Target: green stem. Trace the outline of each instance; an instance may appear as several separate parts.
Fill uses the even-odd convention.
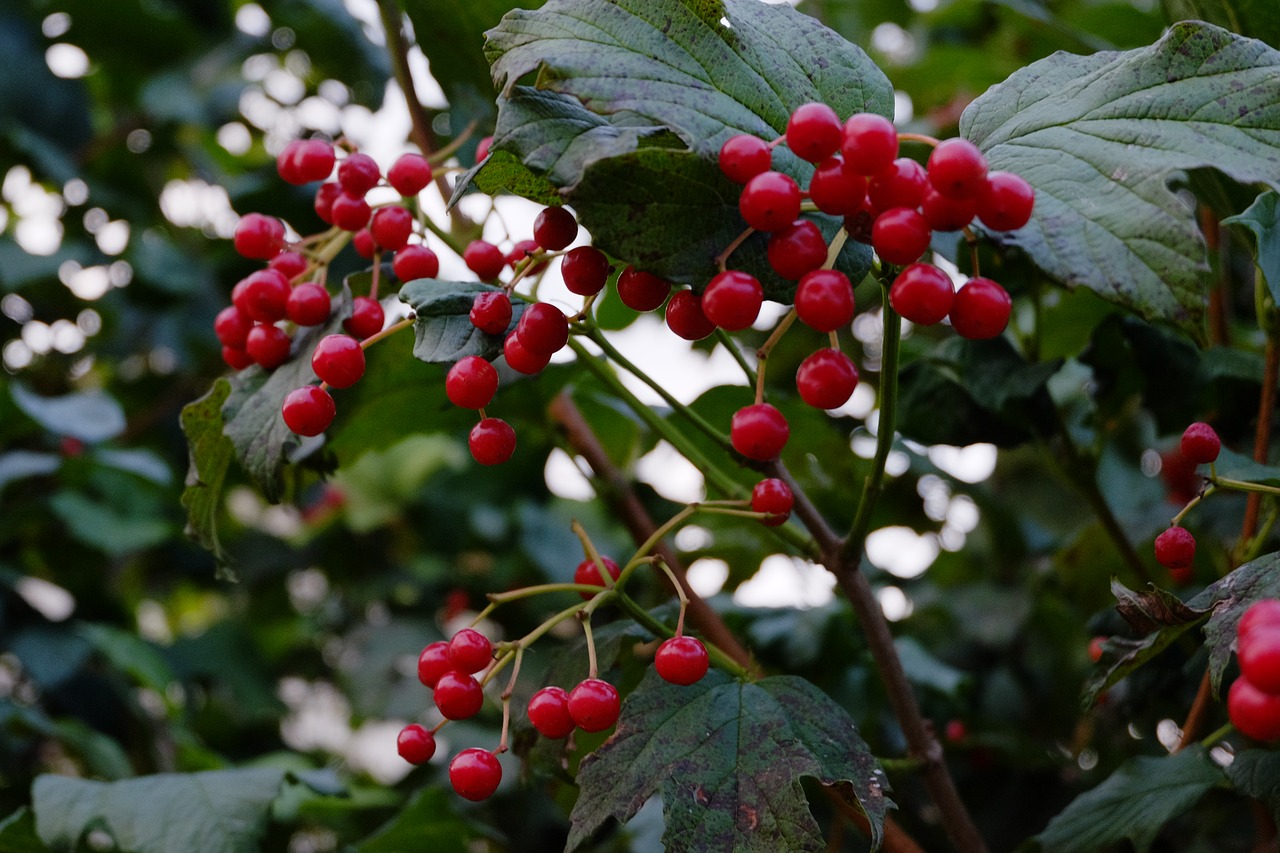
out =
[[[435,223],[430,217],[424,216],[422,219],[423,225],[440,239],[456,254],[461,257],[466,248],[458,239]]]
[[[717,328],[715,332],[718,341],[730,354],[742,369],[752,387],[755,387],[758,381],[755,370],[747,360],[744,354],[733,339],[731,335],[723,329]]]
[[[547,593],[562,592],[593,593],[599,592],[601,587],[597,585],[591,585],[571,583],[551,583],[526,587],[501,593],[489,593],[488,597],[491,603],[495,605],[523,599]]]
[[[1211,482],[1216,486],[1232,490],[1262,494],[1280,495],[1280,488],[1262,484],[1221,477],[1212,477]]]
[[[675,632],[653,616],[623,592],[615,592],[616,601],[620,609],[656,637],[674,637]],[[712,643],[704,641],[711,662],[716,666],[730,673],[739,680],[748,681],[753,680],[750,672],[727,655],[717,646]]]
[[[1207,736],[1200,742],[1202,746],[1209,748],[1230,734],[1234,729],[1233,724],[1227,723]]]

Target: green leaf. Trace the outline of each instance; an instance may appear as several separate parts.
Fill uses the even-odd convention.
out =
[[[1213,469],[1217,476],[1225,478],[1274,487],[1280,487],[1280,467],[1272,466],[1256,462],[1251,458],[1223,447],[1220,452]]]
[[[1246,749],[1236,753],[1232,763],[1226,767],[1226,774],[1235,788],[1247,797],[1261,801],[1271,812],[1273,816],[1280,817],[1280,752],[1257,749]]]
[[[181,428],[188,442],[189,466],[181,502],[188,515],[186,533],[213,554],[221,567],[225,567],[229,558],[222,546],[217,530],[227,472],[235,453],[235,446],[224,434],[223,407],[231,391],[231,384],[225,379],[219,379],[204,396],[183,408],[180,418]]]
[[[810,683],[792,676],[777,676],[753,683],[738,682],[715,670],[693,687],[668,685],[651,671],[625,704],[617,730],[605,744],[582,761],[578,778],[581,791],[572,813],[567,852],[579,849],[611,818],[626,822],[656,793],[661,795],[667,827],[662,840],[670,852],[715,850],[730,853],[825,850],[825,843],[810,810],[799,780],[807,775],[828,786],[839,785],[869,817],[874,844],[879,844],[887,802],[879,769],[846,712]]]
[[[1138,853],[1145,853],[1164,824],[1196,803],[1205,792],[1223,782],[1223,771],[1209,760],[1203,748],[1197,745],[1175,754],[1161,757],[1139,757],[1129,760],[1098,786],[1078,797],[1050,822],[1044,831],[1036,838],[1047,853],[1095,853],[1125,839],[1130,840]]]
[[[348,527],[357,532],[368,532],[396,518],[416,497],[428,480],[439,472],[464,468],[471,459],[460,443],[447,436],[435,434],[416,434],[407,436],[384,451],[372,450],[361,455],[354,463],[344,467],[336,474],[335,481],[347,497],[344,508]]]
[[[1276,206],[1280,200],[1280,195],[1272,189],[1259,195],[1245,212],[1221,220],[1222,224],[1232,224],[1244,227],[1253,232],[1256,242],[1255,263],[1262,273],[1273,301],[1280,304],[1280,209]]]
[[[90,497],[77,491],[61,490],[50,499],[50,507],[75,538],[85,545],[113,556],[120,556],[160,544],[174,533],[173,527],[166,518],[134,514],[127,508]]]
[[[270,808],[285,775],[282,769],[260,768],[180,774],[162,774],[108,783],[48,775],[39,776],[33,784],[32,795],[39,837],[51,847],[74,848],[88,830],[101,825],[112,837],[118,848],[135,853],[172,853],[179,850],[199,850],[208,853],[243,853],[257,849],[270,817]]]
[[[999,244],[1023,249],[1041,268],[1068,287],[1086,287],[1151,319],[1168,320],[1199,336],[1207,289],[1205,250],[1189,208],[1173,194],[1166,183],[1178,171],[1211,166],[1238,181],[1280,184],[1280,128],[1274,118],[1280,91],[1274,84],[1280,54],[1260,42],[1244,39],[1216,27],[1193,22],[1177,24],[1154,46],[1126,52],[1104,52],[1085,57],[1059,53],[1026,67],[973,102],[961,116],[960,133],[983,149],[992,168],[1013,171],[1025,177],[1038,192],[1032,222],[1017,232],[991,235]]]
[[[29,808],[24,805],[0,822],[0,853],[49,853],[48,849],[40,840],[35,831],[34,818]]]
[[[62,459],[58,454],[22,450],[15,450],[0,453],[0,491],[11,482],[35,476],[42,476],[54,473],[61,467]]]
[[[117,436],[125,429],[126,423],[123,410],[117,401],[102,391],[80,392],[50,398],[35,394],[20,383],[14,382],[9,389],[15,404],[26,414],[47,430],[55,434],[73,437],[88,443],[97,443]]]
[[[416,314],[414,356],[427,363],[453,363],[466,356],[477,355],[491,360],[501,353],[504,335],[490,335],[476,328],[469,319],[469,313],[476,296],[485,292],[500,292],[502,288],[473,281],[458,282],[433,279],[420,279],[406,283],[400,290],[400,299],[411,306]],[[512,301],[512,320],[507,331],[511,330],[523,312],[526,303],[518,299]]]
[[[1248,37],[1260,39],[1280,49],[1280,19],[1271,0],[1161,0],[1161,5],[1166,20],[1171,23],[1182,20],[1197,20],[1212,23]]]
[[[355,847],[357,853],[400,853],[407,850],[429,850],[433,853],[467,853],[476,834],[454,809],[452,799],[439,786],[420,789],[407,804],[394,817]]]
[[[450,208],[473,186],[486,194],[495,195],[505,192],[511,193],[544,205],[559,205],[562,201],[555,186],[544,177],[535,174],[516,157],[507,151],[493,151],[485,160],[460,177],[449,203]]]
[[[1188,602],[1189,607],[1212,608],[1213,612],[1204,630],[1210,655],[1209,670],[1213,690],[1216,695],[1220,688],[1223,674],[1230,660],[1240,618],[1255,601],[1271,598],[1280,598],[1280,553],[1271,553],[1239,567],[1223,578],[1212,584]]]

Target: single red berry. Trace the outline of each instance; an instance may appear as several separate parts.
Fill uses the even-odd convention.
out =
[[[561,274],[567,288],[573,293],[586,296],[600,292],[606,285],[610,269],[608,258],[602,251],[590,246],[580,246],[568,251],[561,260]]]
[[[477,680],[470,674],[451,669],[438,678],[433,690],[433,697],[438,710],[446,719],[455,720],[467,719],[478,713],[483,704],[483,689]]]
[[[1196,466],[1188,462],[1176,447],[1160,453],[1160,476],[1166,490],[1166,500],[1173,505],[1181,507],[1194,498],[1201,488],[1203,481],[1196,471]]]
[[[373,211],[363,197],[350,195],[345,192],[340,192],[333,200],[329,208],[329,213],[333,224],[342,230],[356,232],[368,225]]]
[[[512,427],[500,418],[489,417],[481,420],[469,433],[469,448],[476,461],[483,465],[496,465],[507,461],[513,453],[516,445],[516,436]]]
[[[604,582],[598,566],[593,559],[587,558],[578,564],[575,570],[573,583],[577,584],[604,587]],[[612,579],[616,581],[620,577],[621,568],[614,560],[602,556],[601,560]],[[593,597],[594,593],[579,593],[584,600],[588,600]]]
[[[750,459],[763,462],[777,458],[789,438],[789,426],[781,412],[768,403],[758,403],[741,408],[732,416],[730,440],[735,450]]]
[[[1087,652],[1090,660],[1095,663],[1101,660],[1105,650],[1104,645],[1107,638],[1102,636],[1095,636],[1090,641]]]
[[[311,363],[314,372],[321,381],[338,390],[352,386],[364,375],[366,363],[364,351],[359,342],[347,335],[335,334],[326,336],[319,341],[312,355]]]
[[[843,216],[855,213],[862,209],[867,190],[867,178],[846,167],[843,159],[839,157],[832,157],[823,161],[816,168],[810,182],[809,190],[810,198],[819,209],[832,215]]]
[[[969,225],[975,216],[977,209],[977,200],[969,197],[957,199],[943,195],[930,186],[926,191],[920,207],[923,216],[931,228],[936,231],[957,231]]]
[[[255,363],[252,357],[244,349],[232,347],[223,346],[221,351],[222,357],[225,363],[234,370],[241,370]]]
[[[914,262],[928,249],[932,234],[931,229],[921,213],[914,209],[906,208],[893,208],[877,216],[872,227],[872,244],[877,254],[887,263],[902,265]]]
[[[950,278],[939,268],[929,264],[915,263],[904,268],[890,287],[890,303],[893,309],[908,320],[919,325],[933,325],[945,318],[951,309],[955,294]]]
[[[1280,626],[1264,626],[1251,631],[1248,635],[1238,641],[1238,658],[1242,676],[1261,691],[1272,694],[1280,694]]]
[[[760,521],[767,526],[781,526],[789,517],[794,504],[794,496],[792,490],[785,481],[774,478],[767,478],[759,482],[753,487],[750,506],[753,512],[769,513]]]
[[[417,724],[409,724],[402,729],[397,738],[397,747],[399,755],[408,762],[415,765],[420,765],[427,762],[435,754],[436,744],[434,736],[430,731]]]
[[[491,663],[493,649],[491,641],[482,633],[472,628],[464,628],[456,633],[448,644],[448,659],[451,666],[456,671],[470,674],[479,672]]]
[[[620,698],[614,686],[603,680],[592,678],[581,682],[569,693],[568,704],[569,713],[577,726],[587,732],[598,732],[609,728],[616,723],[620,710]]]
[[[685,636],[681,636],[668,639],[661,643],[655,654],[655,668],[661,678],[670,683],[685,686],[693,684],[705,677],[709,667],[709,656],[704,644],[696,638]]]
[[[499,379],[496,369],[486,360],[479,356],[467,356],[455,363],[446,375],[445,386],[447,396],[454,405],[468,409],[481,409],[491,402],[497,390]]]
[[[487,136],[480,139],[477,144],[475,155],[475,162],[479,163],[486,159],[489,154],[493,141],[493,136]]]
[[[235,250],[245,258],[260,260],[269,260],[284,250],[286,235],[284,225],[279,219],[258,213],[249,213],[240,218],[235,228],[233,239]]]
[[[763,300],[763,290],[759,281],[749,273],[733,270],[717,273],[707,285],[702,295],[701,306],[706,318],[717,326],[728,331],[737,331],[747,328],[757,319]]]
[[[287,251],[279,254],[268,262],[268,268],[278,271],[290,282],[305,272],[308,266],[306,258],[299,252]]]
[[[767,142],[753,135],[741,134],[730,137],[723,143],[718,156],[719,168],[734,183],[744,184],[757,175],[769,170],[771,166],[771,150]]]
[[[245,349],[257,364],[270,371],[284,364],[289,358],[292,340],[288,334],[278,327],[268,324],[258,324],[247,335]]]
[[[453,670],[448,657],[449,642],[441,640],[430,643],[420,653],[417,670],[420,682],[425,686],[434,688],[440,677],[446,673]]]
[[[1169,571],[1170,578],[1173,584],[1178,587],[1184,587],[1193,582],[1195,575],[1194,566],[1185,566],[1187,567],[1170,568]]]
[[[437,278],[439,271],[439,259],[435,252],[425,245],[410,245],[402,248],[395,253],[392,264],[393,272],[397,278],[404,282],[426,278]]]
[[[836,152],[842,142],[842,127],[839,117],[831,107],[824,103],[807,103],[797,108],[790,116],[785,134],[788,147],[799,157],[812,163],[818,163]]]
[[[514,331],[506,337],[503,346],[503,355],[508,365],[514,370],[525,375],[533,375],[544,369],[549,363],[551,357],[550,353],[538,354],[525,347],[516,332]]]
[[[848,168],[861,175],[873,175],[890,166],[898,154],[898,141],[897,132],[891,121],[877,114],[859,113],[850,117],[844,126],[841,150]]]
[[[562,207],[546,207],[536,216],[533,228],[533,238],[540,247],[548,251],[559,251],[571,244],[578,234],[578,224],[572,213]]]
[[[234,304],[221,310],[215,318],[214,325],[215,335],[223,346],[239,349],[243,348],[248,334],[253,325],[253,321]]]
[[[673,294],[667,305],[665,312],[665,320],[669,328],[678,336],[686,340],[695,341],[703,339],[714,333],[716,326],[705,315],[702,309],[700,297],[691,290],[680,290]]]
[[[382,249],[396,251],[406,246],[413,229],[413,216],[406,208],[396,205],[379,208],[372,216],[370,231],[376,244]]]
[[[944,731],[944,736],[947,741],[954,743],[964,741],[968,736],[968,730],[966,725],[963,721],[956,719],[952,719],[945,724]]]
[[[671,283],[650,273],[627,266],[618,278],[617,287],[620,300],[628,307],[636,311],[645,312],[655,310],[663,304],[671,290]]]
[[[281,412],[286,425],[293,433],[303,436],[316,436],[325,431],[331,423],[336,413],[336,408],[332,397],[324,390],[317,386],[307,385],[291,391],[284,399]]]
[[[985,184],[977,197],[977,216],[986,226],[999,231],[1012,231],[1025,226],[1029,220],[1034,206],[1034,191],[1022,177],[1008,172],[992,172],[987,175]]]
[[[297,185],[305,183],[299,176],[295,158],[298,152],[302,140],[292,140],[281,150],[276,159],[277,171],[281,178],[291,184]]]
[[[381,331],[385,322],[385,314],[381,305],[377,300],[366,296],[353,298],[352,305],[352,315],[343,322],[343,329],[358,340],[365,340]]]
[[[501,780],[502,772],[500,763],[493,753],[479,748],[468,748],[459,753],[451,762],[449,768],[449,777],[451,785],[457,794],[467,800],[480,801],[487,799],[495,792]]]
[[[803,361],[797,370],[796,381],[799,396],[809,405],[823,410],[835,409],[845,404],[851,397],[857,385],[859,377],[858,370],[850,357],[838,349],[826,348],[814,352]]]
[[[277,168],[281,177],[291,184],[298,185],[327,179],[332,172],[335,161],[335,154],[332,144],[320,139],[300,139],[288,143],[277,158]]]
[[[894,208],[917,208],[921,203],[928,185],[924,168],[914,160],[907,158],[898,158],[886,169],[873,175],[868,182],[868,195],[875,209],[882,211]]]
[[[478,294],[475,298],[469,316],[472,323],[476,328],[488,334],[498,335],[503,334],[511,323],[512,307],[509,296],[501,291],[489,291]]]
[[[855,312],[855,301],[853,288],[847,276],[835,269],[809,271],[800,281],[795,294],[795,307],[799,320],[819,332],[830,332],[845,326],[851,322]]]
[[[514,269],[523,262],[539,253],[541,249],[535,240],[523,240],[514,244],[511,250],[504,255],[504,263]],[[546,268],[548,262],[544,259],[533,264],[528,272],[532,274],[539,272]]]
[[[1167,569],[1185,568],[1191,565],[1194,557],[1196,545],[1193,535],[1187,530],[1180,526],[1173,526],[1163,532],[1155,539],[1154,548],[1157,561]]]
[[[565,738],[576,726],[568,708],[569,695],[564,689],[556,686],[548,686],[537,691],[529,700],[527,714],[531,724],[543,736],[552,739]]]
[[[827,245],[819,228],[811,221],[802,219],[772,233],[767,244],[767,257],[770,265],[783,279],[796,280],[805,274],[821,267],[826,261]]]
[[[967,339],[982,340],[999,336],[1007,326],[1011,311],[1011,298],[1001,285],[988,278],[976,277],[970,279],[955,295],[949,313],[952,326],[958,334]]]
[[[357,152],[348,155],[338,167],[338,181],[344,192],[351,196],[361,198],[378,184],[381,177],[380,171],[375,161],[367,155]]]
[[[535,303],[526,307],[517,324],[516,332],[522,345],[534,355],[549,357],[566,345],[569,332],[567,318],[559,308],[546,303]]]
[[[1255,740],[1268,741],[1280,738],[1280,695],[1265,693],[1243,677],[1239,677],[1232,685],[1228,694],[1227,704],[1229,719],[1240,732]]]
[[[419,154],[410,152],[402,155],[395,161],[388,171],[387,178],[392,187],[402,196],[415,196],[429,185],[433,176],[432,166],[426,158]]]
[[[928,181],[939,193],[954,198],[977,198],[985,190],[987,174],[987,162],[977,146],[965,139],[956,137],[944,140],[935,147],[928,160],[927,167]]]
[[[1212,463],[1217,459],[1221,449],[1221,440],[1212,426],[1203,422],[1195,422],[1188,426],[1181,437],[1180,450],[1183,457],[1194,465]]]
[[[505,265],[505,257],[502,252],[497,246],[482,240],[477,240],[470,243],[463,252],[463,259],[466,264],[481,280],[488,281],[496,279]]]
[[[327,224],[334,225],[332,210],[333,204],[341,193],[341,187],[335,182],[327,182],[322,184],[317,188],[314,201],[314,209],[318,217]]]
[[[379,249],[371,232],[368,228],[363,228],[353,234],[352,245],[356,252],[363,258],[367,260],[372,260]]]
[[[1280,627],[1280,599],[1264,599],[1255,602],[1249,606],[1241,618],[1237,626],[1237,633],[1239,641],[1243,642],[1256,629],[1273,626]]]
[[[801,205],[801,192],[794,179],[780,172],[766,171],[752,178],[745,186],[739,198],[739,210],[749,226],[759,231],[773,231],[787,226],[798,218]]]

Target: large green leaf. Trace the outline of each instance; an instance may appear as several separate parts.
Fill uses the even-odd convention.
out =
[[[992,235],[1000,244],[1022,248],[1046,271],[1068,287],[1084,286],[1147,317],[1174,322],[1197,335],[1206,300],[1205,251],[1188,206],[1169,189],[1167,181],[1179,171],[1212,166],[1238,181],[1280,184],[1280,87],[1275,86],[1280,54],[1266,45],[1202,23],[1182,23],[1151,47],[1125,52],[1104,52],[1085,57],[1059,53],[1026,67],[973,102],[961,117],[961,134],[981,147],[993,168],[1021,173],[1037,190],[1036,207],[1031,223],[1016,232]]]
[[[1261,801],[1271,812],[1273,816],[1280,816],[1280,752],[1258,749],[1246,749],[1236,754],[1233,761],[1226,769],[1226,774],[1236,789],[1248,797]]]
[[[234,445],[223,433],[222,408],[231,390],[230,384],[224,379],[219,379],[205,396],[185,406],[180,417],[181,427],[189,445],[189,466],[181,502],[188,514],[186,533],[212,553],[221,567],[228,558],[219,538],[217,524],[221,509],[223,488],[228,470],[234,455]]]
[[[94,443],[111,439],[123,432],[126,426],[124,411],[115,399],[102,391],[77,392],[57,397],[44,397],[29,390],[24,385],[14,382],[9,389],[14,403],[27,415],[53,434],[75,437],[81,441]]]
[[[826,845],[811,814],[799,779],[809,775],[825,785],[841,785],[868,816],[876,844],[879,839],[888,802],[876,763],[845,711],[810,683],[792,676],[777,676],[753,683],[741,683],[716,670],[693,687],[669,685],[651,672],[628,699],[614,736],[581,764],[578,779],[581,791],[573,811],[567,851],[579,850],[608,819],[629,820],[654,793],[661,794],[666,822],[663,841],[669,852],[717,850],[727,853],[825,850]]]
[[[1280,304],[1280,195],[1272,189],[1259,195],[1251,205],[1242,213],[1222,220],[1222,224],[1233,224],[1249,229],[1255,237],[1255,262],[1262,274],[1274,302]]]

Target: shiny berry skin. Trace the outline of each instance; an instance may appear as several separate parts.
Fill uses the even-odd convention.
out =
[[[256,213],[249,213],[241,217],[235,228],[233,239],[235,250],[245,258],[260,260],[269,260],[284,250],[286,235],[284,225],[279,219]]]
[[[1217,433],[1209,424],[1202,422],[1195,422],[1188,426],[1181,437],[1180,446],[1180,451],[1184,459],[1195,465],[1211,463],[1217,459],[1221,449],[1221,440]]]
[[[1265,599],[1254,602],[1245,612],[1237,625],[1238,640],[1243,643],[1254,630],[1272,626],[1280,627],[1280,600],[1274,599]]]
[[[521,341],[517,333],[513,331],[504,341],[503,350],[503,355],[507,363],[513,370],[526,375],[533,375],[544,369],[549,363],[551,354],[538,354],[526,348]]]
[[[455,720],[467,719],[478,713],[483,704],[483,690],[478,681],[470,674],[453,670],[440,676],[433,689],[433,697],[438,710],[446,719]]]
[[[918,325],[932,325],[939,322],[948,315],[955,297],[954,289],[950,279],[944,271],[930,264],[918,263],[904,267],[890,287],[890,304],[901,316]]]
[[[671,290],[671,283],[650,273],[627,266],[619,276],[617,286],[619,297],[623,304],[636,311],[643,312],[655,310],[663,304]]]
[[[533,238],[540,247],[548,251],[559,251],[570,245],[576,237],[579,229],[578,224],[572,213],[562,207],[546,207],[536,217],[533,226]]]
[[[771,166],[771,150],[767,142],[753,135],[740,134],[731,137],[723,143],[718,156],[718,164],[723,174],[735,183],[744,184],[757,175],[769,170]]]
[[[705,315],[702,309],[700,297],[690,290],[681,290],[673,294],[666,307],[665,320],[672,332],[682,339],[693,341],[704,339],[714,333],[716,326]]]
[[[439,259],[435,252],[425,245],[414,245],[403,247],[395,253],[392,264],[393,272],[397,278],[404,282],[425,278],[436,278],[439,272]]]
[[[246,339],[245,350],[256,363],[268,371],[273,370],[288,361],[292,341],[289,335],[274,325],[260,324],[251,329]]]
[[[314,372],[321,381],[338,390],[352,386],[364,375],[366,363],[364,351],[358,341],[347,335],[336,334],[326,336],[319,341],[312,355],[311,363]]]
[[[931,228],[936,231],[957,231],[969,225],[975,217],[977,209],[977,200],[969,197],[954,199],[943,195],[930,186],[926,191],[919,208]]]
[[[660,645],[655,654],[655,668],[661,678],[672,684],[687,686],[695,683],[705,676],[709,667],[709,656],[703,643],[694,637],[681,636],[667,639]]]
[[[1238,659],[1242,676],[1263,692],[1280,695],[1280,626],[1264,626],[1256,629],[1238,641]]]
[[[512,317],[512,305],[506,293],[499,291],[492,291],[477,294],[468,316],[474,326],[484,333],[498,335],[504,333],[510,325]]]
[[[297,166],[295,160],[302,140],[292,140],[285,146],[277,156],[276,161],[277,171],[281,178],[291,184],[298,185],[306,182],[299,178]]]
[[[905,265],[917,260],[928,249],[932,233],[928,224],[921,213],[911,208],[893,208],[877,216],[872,227],[872,245],[880,258],[890,264]]]
[[[966,725],[963,721],[956,719],[952,719],[947,722],[944,727],[944,736],[946,740],[953,743],[965,740],[968,736],[968,730]]]
[[[606,285],[610,269],[608,258],[602,251],[590,246],[580,246],[568,251],[561,260],[561,274],[567,289],[576,294],[586,296],[600,292]]]
[[[462,408],[477,410],[487,406],[492,400],[498,387],[499,379],[496,369],[486,360],[479,356],[466,356],[451,367],[446,376],[445,385],[446,394],[453,404]]]
[[[559,739],[565,737],[573,731],[576,725],[568,710],[568,693],[562,688],[555,686],[548,686],[537,691],[528,702],[527,714],[531,724],[543,736],[552,739]]]
[[[479,163],[488,157],[493,141],[493,136],[487,136],[482,138],[478,141],[475,153],[475,162]]]
[[[255,363],[253,359],[244,349],[235,347],[223,346],[221,352],[224,362],[230,367],[235,370],[241,370]]]
[[[897,132],[891,121],[877,114],[861,113],[850,117],[844,126],[841,151],[848,168],[859,174],[873,175],[889,167],[898,155],[898,141]]]
[[[573,582],[576,584],[596,586],[604,588],[603,578],[594,560],[587,558],[578,564],[575,570]],[[602,556],[601,560],[612,579],[616,581],[621,573],[621,568],[614,560]],[[588,600],[593,597],[594,593],[579,593],[584,600]]]
[[[759,482],[753,487],[750,506],[753,512],[769,513],[761,522],[767,526],[780,526],[788,519],[794,504],[794,495],[787,483],[782,480],[774,478],[767,478]]]
[[[325,431],[331,423],[336,413],[336,407],[331,396],[318,386],[308,385],[292,390],[284,399],[281,412],[286,425],[295,434],[308,437],[318,435]]]
[[[385,322],[385,315],[381,304],[376,300],[366,296],[353,298],[352,307],[352,315],[343,322],[343,329],[358,340],[365,340],[381,331]]]
[[[354,232],[361,230],[368,224],[372,215],[372,210],[363,197],[353,196],[341,191],[334,199],[329,209],[329,213],[333,224],[342,230]]]
[[[517,324],[516,331],[522,345],[534,355],[549,357],[566,345],[569,332],[567,319],[560,309],[547,303],[535,303],[526,307]]]
[[[796,220],[800,212],[801,200],[800,190],[794,179],[780,172],[768,171],[755,176],[747,183],[739,198],[739,210],[749,226],[759,231],[773,231],[789,225]]]
[[[570,692],[568,702],[569,713],[577,726],[587,732],[598,732],[609,728],[616,723],[620,710],[620,697],[613,685],[599,679],[588,679],[581,682]]]
[[[917,162],[909,158],[898,158],[886,169],[871,176],[868,182],[868,196],[876,210],[886,210],[900,207],[917,208],[921,203],[928,185],[924,168]]]
[[[474,459],[482,465],[496,465],[507,461],[513,454],[516,443],[516,436],[512,427],[504,421],[498,418],[489,417],[481,420],[469,433],[469,448]]]
[[[315,283],[301,283],[293,288],[286,303],[286,318],[300,326],[315,326],[323,324],[329,317],[331,310],[331,297],[325,288]]]
[[[837,270],[815,270],[802,277],[796,291],[794,305],[798,318],[809,327],[820,332],[830,332],[845,326],[852,321],[855,311],[855,301],[853,288],[847,277]]]
[[[789,425],[781,412],[767,402],[747,406],[739,410],[732,416],[730,439],[735,450],[749,459],[763,462],[777,458],[789,438]]]
[[[1242,733],[1255,740],[1268,741],[1280,738],[1280,695],[1266,693],[1251,683],[1245,677],[1239,677],[1232,685],[1228,693],[1227,706],[1230,721]]]
[[[701,306],[705,317],[717,326],[728,331],[738,331],[749,327],[757,319],[763,300],[763,290],[759,281],[747,272],[731,270],[719,273],[709,282],[702,295]]]
[[[985,190],[987,174],[987,162],[977,146],[965,139],[956,137],[944,140],[935,147],[927,162],[928,181],[939,193],[952,198],[977,198]]]
[[[382,249],[396,251],[406,246],[413,229],[413,216],[406,208],[396,205],[381,208],[373,213],[370,225],[370,231],[376,244]]]
[[[1018,175],[1006,172],[991,172],[986,177],[986,183],[977,196],[977,216],[987,226],[998,231],[1012,231],[1025,226],[1029,220],[1034,206],[1034,191],[1026,181]]]
[[[1187,530],[1180,526],[1173,526],[1166,530],[1156,537],[1154,545],[1155,555],[1158,562],[1167,569],[1177,569],[1189,567],[1192,563],[1194,557],[1196,545],[1193,535]]]
[[[497,246],[482,240],[476,240],[469,244],[463,252],[463,259],[469,269],[477,275],[481,280],[488,281],[496,279],[505,265],[505,257],[502,252]]]
[[[489,665],[492,659],[493,644],[486,636],[472,628],[464,628],[456,633],[449,642],[447,656],[452,669],[459,672],[471,674],[479,672]]]
[[[244,347],[247,336],[253,325],[253,320],[236,306],[232,305],[221,310],[215,318],[214,325],[215,335],[223,346],[239,349]]]
[[[290,142],[277,158],[277,168],[282,178],[292,184],[297,185],[326,180],[332,172],[335,162],[335,154],[332,144],[320,139],[301,139]]]
[[[823,161],[817,167],[810,181],[809,192],[811,200],[824,212],[839,216],[844,216],[855,213],[862,209],[864,199],[867,192],[867,178],[846,167],[842,158],[833,157]]]
[[[458,795],[470,801],[483,801],[495,792],[501,780],[502,772],[500,763],[492,752],[478,748],[468,748],[459,753],[450,763],[449,770],[450,784]]]
[[[812,163],[818,163],[836,152],[842,142],[842,127],[839,117],[831,107],[824,103],[807,103],[797,108],[790,116],[785,133],[787,145],[795,155]]]
[[[767,247],[767,257],[770,265],[783,279],[796,280],[806,273],[820,268],[826,261],[827,245],[817,225],[810,220],[797,220],[790,225],[773,232],[770,236]]]
[[[952,326],[958,334],[967,339],[982,340],[999,336],[1007,326],[1011,311],[1011,298],[1001,285],[988,278],[976,277],[969,280],[955,295],[949,314]]]
[[[332,209],[333,203],[341,193],[341,189],[336,182],[326,182],[317,188],[314,201],[314,209],[318,217],[325,223],[330,225],[334,224]]]
[[[798,393],[805,403],[816,408],[827,410],[837,408],[845,404],[853,394],[859,379],[857,368],[848,355],[836,349],[826,348],[817,351],[806,357],[797,370],[796,379]]]
[[[420,765],[429,761],[436,751],[436,742],[433,734],[422,726],[417,724],[409,724],[402,729],[397,738],[397,749],[400,756],[409,763],[416,765]]]
[[[308,263],[305,257],[299,253],[290,251],[280,253],[269,261],[268,268],[275,270],[283,275],[287,280],[291,281],[306,271]]]
[[[378,247],[371,232],[368,228],[363,228],[353,234],[352,245],[356,252],[363,258],[370,261],[378,251]]]
[[[433,176],[432,166],[423,155],[409,152],[400,156],[389,169],[387,175],[388,183],[402,196],[415,196],[429,185]]]
[[[338,181],[344,192],[351,196],[362,198],[366,193],[377,185],[381,177],[380,171],[375,161],[367,155],[356,152],[348,155],[338,167]]]
[[[425,686],[434,688],[440,677],[453,670],[448,657],[449,642],[441,640],[428,644],[420,654],[417,667],[419,681]]]

